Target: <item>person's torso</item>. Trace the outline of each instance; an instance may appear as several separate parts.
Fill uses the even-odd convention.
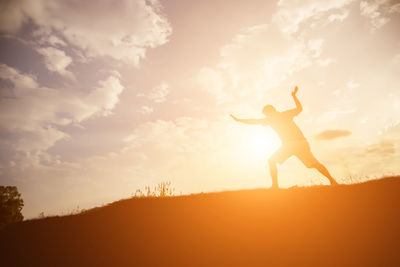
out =
[[[293,117],[288,115],[283,112],[280,112],[273,116],[267,118],[268,122],[268,125],[274,129],[276,131],[280,138],[282,143],[294,142],[301,141],[306,141],[306,139],[304,135],[300,129],[293,120]]]

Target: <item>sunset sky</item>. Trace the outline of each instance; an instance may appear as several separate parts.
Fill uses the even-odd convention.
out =
[[[299,85],[298,97],[305,109],[295,120],[309,140],[314,153],[341,184],[400,173],[400,2],[386,0],[364,1],[338,0],[310,1],[306,0],[254,1],[109,0],[79,1],[12,0],[0,2],[0,185],[17,185],[25,203],[23,214],[30,219],[42,212],[49,214],[67,213],[77,207],[88,208],[131,196],[137,189],[170,180],[178,193],[189,193],[267,187],[272,185],[266,160],[281,145],[278,136],[268,127],[246,125],[234,122],[229,116],[230,112],[240,118],[261,118],[262,106],[272,103],[279,111],[295,107],[290,92]],[[280,187],[328,184],[328,180],[314,170],[305,168],[298,159],[292,158],[278,168]]]

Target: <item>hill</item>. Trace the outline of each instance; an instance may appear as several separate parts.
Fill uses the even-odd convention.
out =
[[[38,219],[10,225],[0,232],[1,266],[93,266],[204,265],[239,265],[244,266],[257,265],[326,266],[333,265],[392,266],[400,264],[400,177],[391,177],[359,184],[333,187],[325,186],[274,190],[262,189],[201,194],[166,198],[134,198],[120,201],[76,215]]]

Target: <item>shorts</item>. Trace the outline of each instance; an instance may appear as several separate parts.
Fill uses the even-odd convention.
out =
[[[282,146],[271,156],[270,160],[274,161],[280,164],[284,163],[286,160],[292,156],[296,156],[300,161],[302,161],[305,166],[309,168],[315,167],[319,162],[312,153],[310,147],[309,143],[306,141],[295,141],[288,143],[282,144]]]

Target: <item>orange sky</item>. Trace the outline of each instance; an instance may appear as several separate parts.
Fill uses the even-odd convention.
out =
[[[295,120],[309,140],[314,154],[324,163],[339,182],[348,183],[399,172],[400,64],[400,3],[387,0],[363,1],[338,0],[316,1],[163,1],[96,1],[96,5],[70,1],[2,1],[0,5],[0,130],[1,134],[0,177],[2,185],[17,185],[25,201],[24,216],[35,217],[42,211],[46,214],[60,214],[78,207],[85,208],[130,196],[136,189],[170,180],[178,192],[185,193],[271,186],[267,159],[280,145],[279,139],[270,128],[235,123],[228,115],[232,113],[240,117],[262,117],[261,110],[265,104],[272,104],[279,110],[295,107],[290,93],[295,85],[300,86],[298,96],[305,110]],[[327,180],[314,170],[307,169],[294,157],[279,167],[279,186],[328,184]]]

